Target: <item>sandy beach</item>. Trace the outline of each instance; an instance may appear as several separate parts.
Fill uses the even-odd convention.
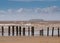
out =
[[[15,37],[11,36],[9,37],[5,36],[1,36],[0,39],[0,43],[60,43],[60,37],[40,37],[42,36],[38,37],[25,37],[21,36],[23,37],[17,36],[19,37],[13,36]]]

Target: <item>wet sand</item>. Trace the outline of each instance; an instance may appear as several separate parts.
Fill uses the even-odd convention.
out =
[[[13,36],[15,37],[10,36],[10,37],[5,36],[1,36],[0,39],[0,43],[60,43],[60,37],[22,37],[24,36],[21,37],[17,36],[19,37]]]

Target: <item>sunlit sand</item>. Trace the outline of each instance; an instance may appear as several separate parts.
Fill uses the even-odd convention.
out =
[[[0,38],[0,43],[60,43],[60,37],[41,37],[43,36],[37,37],[26,37],[24,36],[25,37],[21,36],[23,37],[19,36],[18,37],[16,36],[10,36],[8,37],[4,36],[6,37],[3,36],[1,37]]]

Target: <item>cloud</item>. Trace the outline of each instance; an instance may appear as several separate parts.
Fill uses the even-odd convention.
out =
[[[59,17],[60,19],[60,7],[54,6],[50,6],[52,7],[40,8],[32,8],[34,9],[30,8],[25,8],[13,9],[1,10],[0,11],[0,20],[24,20],[35,19],[39,19],[52,20],[60,20]]]
[[[60,1],[58,0],[7,0],[10,1]]]

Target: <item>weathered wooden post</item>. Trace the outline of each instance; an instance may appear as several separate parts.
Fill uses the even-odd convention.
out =
[[[10,26],[8,26],[8,36],[10,36]]]
[[[16,36],[18,36],[18,26],[16,26]]]
[[[30,27],[28,27],[28,36],[30,36]]]
[[[47,27],[47,36],[49,36],[49,27]]]
[[[52,27],[52,38],[54,34],[54,27]]]
[[[44,29],[40,30],[40,36],[43,36],[43,30]]]
[[[58,27],[58,38],[60,36],[59,29]]]
[[[21,37],[21,26],[19,26],[19,34]]]
[[[4,27],[2,25],[2,36],[4,36]]]
[[[14,36],[14,26],[12,26],[12,36]]]
[[[40,37],[42,32],[40,29]]]
[[[25,36],[25,26],[23,29],[23,36]]]
[[[33,37],[34,35],[34,27],[32,25],[31,29],[31,33]]]

